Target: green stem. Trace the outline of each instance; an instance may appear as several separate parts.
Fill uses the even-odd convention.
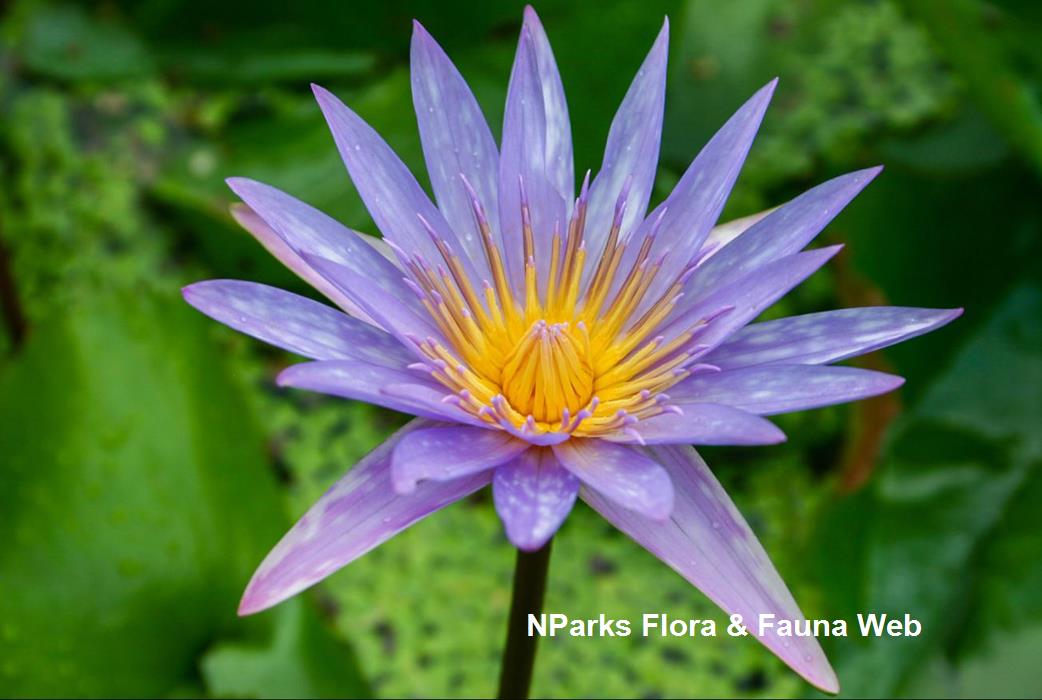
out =
[[[523,700],[528,698],[535,658],[538,636],[528,636],[528,614],[539,615],[542,611],[552,543],[552,539],[536,552],[525,552],[518,549],[506,641],[502,659],[498,699]]]

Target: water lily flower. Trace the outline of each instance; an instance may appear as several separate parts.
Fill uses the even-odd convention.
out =
[[[242,201],[233,214],[268,250],[339,308],[248,281],[212,280],[184,288],[188,303],[233,328],[312,360],[283,370],[277,383],[375,404],[418,417],[348,471],[296,524],[261,564],[243,596],[240,613],[258,612],[300,592],[435,511],[488,485],[509,541],[522,550],[537,550],[554,535],[579,498],[731,613],[752,622],[762,612],[793,620],[804,617],[750,528],[692,445],[764,445],[784,440],[784,434],[764,416],[855,400],[893,390],[904,380],[891,374],[832,364],[931,331],[956,317],[960,311],[888,307],[846,309],[751,323],[760,313],[829,260],[841,246],[803,249],[880,170],[874,167],[832,179],[764,215],[714,229],[775,88],[773,81],[754,94],[704,147],[664,201],[648,213],[659,150],[666,80],[668,24],[664,25],[613,119],[599,173],[584,176],[576,194],[567,102],[548,39],[533,9],[527,8],[512,70],[499,145],[464,79],[425,28],[415,23],[411,49],[412,92],[434,201],[376,132],[329,91],[313,86],[344,164],[384,240],[360,234],[274,187],[239,177],[228,182]],[[759,640],[813,685],[835,693],[838,681],[815,638],[786,639],[768,631]]]

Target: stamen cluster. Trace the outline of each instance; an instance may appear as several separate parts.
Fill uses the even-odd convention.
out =
[[[412,367],[428,373],[452,392],[446,399],[486,422],[529,434],[564,433],[580,437],[606,436],[621,431],[640,438],[632,426],[641,420],[680,408],[670,405],[666,389],[695,372],[717,370],[711,365],[695,363],[707,347],[694,342],[711,321],[729,308],[695,320],[669,338],[651,334],[664,325],[682,295],[683,284],[705,256],[695,259],[650,305],[643,302],[664,261],[649,258],[664,208],[652,225],[624,276],[620,271],[632,235],[620,238],[628,188],[619,194],[606,244],[595,266],[584,275],[588,253],[584,237],[590,180],[587,172],[563,238],[557,223],[552,234],[548,275],[540,281],[536,263],[536,243],[523,180],[519,180],[525,270],[520,285],[512,284],[485,212],[472,186],[461,176],[469,194],[492,280],[483,280],[479,296],[458,257],[421,217],[443,260],[434,267],[419,255],[396,250],[412,278],[407,280],[445,338],[411,338],[428,361]]]

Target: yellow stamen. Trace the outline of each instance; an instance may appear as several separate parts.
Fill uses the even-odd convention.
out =
[[[628,242],[621,236],[619,207],[593,272],[584,281],[586,208],[585,193],[577,203],[563,237],[556,223],[548,251],[539,251],[523,188],[520,252],[524,257],[523,286],[516,295],[490,226],[472,189],[476,219],[491,278],[476,292],[459,257],[440,239],[433,240],[445,264],[434,267],[416,257],[405,264],[441,337],[417,343],[429,360],[431,376],[451,390],[454,403],[488,423],[523,432],[570,431],[576,438],[603,435],[635,425],[668,409],[663,391],[687,376],[694,357],[690,348],[697,325],[669,339],[649,338],[674,310],[683,285],[680,277],[637,319],[633,318],[662,265],[650,261],[652,238],[646,237],[623,279],[617,279]],[[540,277],[536,263],[539,254],[550,259],[545,278]]]

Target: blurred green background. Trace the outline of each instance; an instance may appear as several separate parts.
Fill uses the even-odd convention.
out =
[[[307,86],[311,80],[332,88],[376,127],[419,175],[423,169],[407,74],[411,17],[419,18],[459,63],[497,133],[522,5],[511,3],[113,1],[97,4],[6,2],[0,32],[0,566],[0,695],[231,697],[302,696],[481,696],[495,691],[513,559],[486,492],[435,515],[291,602],[251,619],[235,619],[236,601],[253,569],[290,523],[339,475],[405,419],[379,409],[274,387],[273,375],[294,359],[210,322],[182,303],[179,286],[206,277],[239,277],[311,293],[230,220],[224,176],[249,176],[277,185],[364,231],[375,231],[348,180]],[[769,312],[773,316],[874,303],[966,308],[965,317],[946,329],[861,361],[909,377],[899,395],[779,418],[791,440],[778,447],[704,450],[810,617],[854,617],[857,612],[910,613],[924,623],[918,639],[823,640],[849,696],[1037,696],[1042,693],[1042,420],[1042,102],[1042,4],[1028,1],[547,1],[537,5],[556,50],[571,110],[578,171],[597,166],[611,117],[665,13],[673,21],[666,126],[656,199],[661,199],[711,133],[758,87],[777,74],[781,84],[724,218],[774,205],[835,174],[883,162],[887,170],[825,231],[823,241],[847,243],[844,254]],[[724,637],[706,640],[555,638],[541,643],[533,692],[544,697],[804,696],[813,692],[754,641]],[[556,539],[547,606],[572,615],[723,617],[696,590],[581,505]]]

